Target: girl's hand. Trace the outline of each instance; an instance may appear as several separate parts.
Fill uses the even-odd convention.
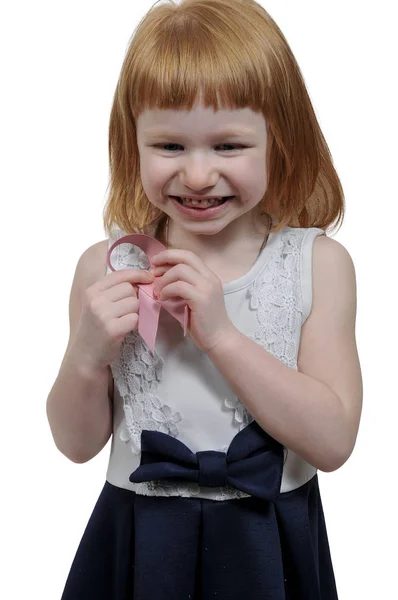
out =
[[[195,253],[187,250],[170,249],[161,252],[151,259],[152,269],[155,276],[154,293],[157,300],[162,301],[175,297],[184,299],[190,310],[188,330],[190,336],[199,349],[207,353],[215,347],[221,339],[235,329],[227,314],[225,305],[221,280],[204,263]]]
[[[137,295],[139,283],[148,284],[153,282],[154,276],[145,270],[135,269],[125,269],[111,272],[89,287],[83,292],[80,320],[73,347],[74,351],[88,364],[98,369],[103,369],[119,356],[121,344],[128,333],[137,329],[138,325],[139,301]]]

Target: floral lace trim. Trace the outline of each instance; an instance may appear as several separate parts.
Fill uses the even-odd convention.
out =
[[[198,484],[192,483],[177,483],[161,480],[163,481],[151,481],[138,484],[134,484],[134,491],[139,495],[169,497],[173,496],[188,497],[194,497],[203,494],[204,490],[216,490],[219,492],[214,496],[209,499],[220,501],[250,497],[250,495],[230,486],[215,488],[201,488]]]
[[[239,427],[239,432],[243,429],[253,421],[253,418],[247,409],[243,404],[238,397],[235,396],[234,398],[226,398],[224,401],[224,405],[225,407],[234,411],[234,421]]]
[[[177,437],[179,433],[178,424],[182,419],[178,412],[173,412],[169,406],[162,404],[157,395],[157,388],[162,376],[163,361],[159,356],[154,357],[141,337],[135,331],[129,333],[124,340],[121,347],[120,357],[112,363],[112,371],[119,393],[122,398],[125,417],[125,423],[120,433],[121,440],[126,443],[131,442],[131,452],[137,456],[141,450],[141,434],[143,429],[165,433],[173,437]]]
[[[278,245],[262,273],[253,283],[248,291],[250,298],[250,307],[256,311],[259,327],[255,334],[249,337],[271,353],[283,363],[292,368],[297,368],[297,342],[293,334],[301,326],[302,302],[299,272],[301,245],[305,232],[298,228],[295,232],[287,231],[281,237]]]
[[[293,231],[288,231],[282,234],[274,251],[271,255],[264,269],[248,289],[250,301],[250,307],[256,311],[259,326],[255,334],[249,337],[289,367],[297,368],[297,344],[292,334],[301,324],[302,303],[299,273],[301,246],[305,231],[297,229]],[[230,399],[224,399],[224,405],[234,411],[234,420],[241,430],[254,420],[239,398]]]

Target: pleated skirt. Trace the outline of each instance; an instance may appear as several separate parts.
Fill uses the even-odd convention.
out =
[[[106,481],[90,517],[69,572],[61,600],[334,600],[338,599],[317,474],[309,482],[292,491],[280,495],[275,503],[253,497],[221,501],[196,498],[143,496],[113,485]]]

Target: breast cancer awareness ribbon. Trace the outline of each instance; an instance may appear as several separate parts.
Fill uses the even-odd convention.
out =
[[[159,317],[161,308],[163,308],[182,325],[185,338],[188,324],[188,306],[183,300],[171,299],[164,301],[155,300],[153,290],[154,282],[149,283],[137,283],[138,290],[138,297],[140,305],[139,309],[138,330],[140,335],[154,354],[155,343],[158,329]],[[143,234],[129,234],[118,239],[109,249],[107,255],[107,265],[113,271],[117,270],[111,265],[111,255],[113,251],[118,245],[127,243],[139,247],[146,255],[149,260],[155,255],[167,249],[161,242],[150,236]]]

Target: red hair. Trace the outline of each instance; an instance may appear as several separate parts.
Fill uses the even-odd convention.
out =
[[[285,226],[328,228],[336,219],[340,225],[344,217],[344,197],[341,183],[334,167],[329,149],[320,128],[299,67],[283,34],[265,9],[253,0],[182,0],[180,4],[168,0],[162,4],[156,3],[138,25],[129,44],[114,95],[109,127],[109,154],[110,172],[109,195],[103,214],[105,230],[109,233],[114,223],[125,232],[146,231],[153,225],[163,223],[166,215],[150,203],[141,183],[135,121],[144,109],[191,109],[197,100],[199,91],[203,92],[203,101],[206,108],[237,109],[248,107],[263,114],[268,127],[267,156],[268,187],[262,201],[262,211],[276,217],[277,223],[270,231],[277,231]]]

